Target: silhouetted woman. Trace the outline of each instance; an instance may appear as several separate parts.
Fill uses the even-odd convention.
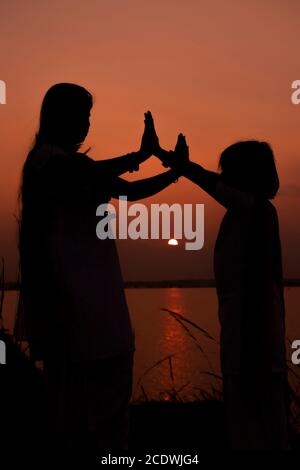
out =
[[[96,236],[96,226],[99,219],[96,215],[97,205],[108,202],[111,197],[127,196],[129,201],[151,196],[166,187],[178,178],[172,170],[151,178],[130,183],[118,177],[123,173],[138,169],[138,165],[152,154],[153,128],[151,113],[145,113],[145,129],[140,150],[120,157],[103,161],[95,161],[78,151],[89,130],[89,117],[93,102],[91,93],[76,84],[61,83],[49,88],[42,103],[39,128],[34,145],[25,162],[22,183],[22,211],[20,237],[20,252],[25,328],[33,357],[44,361],[44,370],[47,383],[47,404],[49,419],[49,438],[51,445],[61,447],[126,448],[128,436],[128,406],[131,394],[134,342],[115,242],[111,239],[99,240]]]
[[[201,166],[188,160],[188,149],[184,137],[180,136],[179,142],[181,158],[180,173],[198,185],[227,209],[221,224],[215,247],[214,258],[214,267],[219,306],[219,315],[221,326],[221,364],[223,376],[223,386],[227,417],[229,446],[234,449],[288,449],[288,427],[287,382],[285,348],[285,318],[280,240],[277,213],[270,200],[275,197],[279,188],[279,181],[272,149],[266,142],[252,141],[238,142],[225,149],[221,155],[219,165],[221,170],[220,174],[206,170]],[[161,157],[166,164],[173,165],[171,160],[159,147],[153,152]]]

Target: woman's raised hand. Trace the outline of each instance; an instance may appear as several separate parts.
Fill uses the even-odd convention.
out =
[[[154,123],[152,115],[150,111],[145,112],[145,127],[140,149],[140,152],[146,156],[147,159],[150,155],[155,155],[156,152],[159,148],[159,140],[155,130]]]
[[[140,148],[138,152],[133,152],[132,154],[134,161],[130,172],[137,171],[139,170],[139,164],[147,160],[150,156],[155,154],[156,149],[159,145],[158,138],[155,131],[153,119],[150,111],[147,111],[144,115],[144,121],[145,125]]]
[[[184,135],[179,133],[177,142],[174,151],[166,151],[160,147],[159,140],[156,132],[153,118],[151,112],[147,111],[144,116],[146,116],[144,120],[145,124],[144,132],[142,138],[140,149],[136,154],[135,159],[135,165],[133,170],[137,171],[139,168],[139,163],[141,163],[153,155],[157,156],[162,162],[164,167],[171,167],[179,173],[185,165],[189,162],[189,149]]]

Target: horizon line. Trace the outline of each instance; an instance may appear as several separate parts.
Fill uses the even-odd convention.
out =
[[[188,287],[216,287],[215,279],[188,279],[154,280],[148,281],[144,280],[134,281],[124,281],[124,288],[154,288],[165,287],[163,288],[177,287],[181,288]],[[300,287],[300,278],[288,278],[283,281],[284,287]],[[3,290],[20,290],[20,282],[16,281],[10,281],[4,283]]]

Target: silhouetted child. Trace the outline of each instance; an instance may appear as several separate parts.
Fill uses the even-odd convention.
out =
[[[40,127],[33,147],[24,165],[21,195],[22,211],[20,237],[21,285],[26,333],[33,357],[43,360],[46,383],[50,445],[58,447],[126,448],[128,437],[128,406],[131,395],[134,342],[115,241],[110,239],[99,240],[96,235],[96,209],[99,204],[108,202],[111,197],[127,196],[129,201],[151,196],[175,181],[178,176],[172,170],[151,178],[130,183],[118,176],[135,169],[151,155],[154,135],[151,114],[145,113],[145,129],[140,150],[124,156],[103,161],[95,161],[78,151],[88,132],[90,112],[93,104],[91,93],[78,85],[63,83],[49,89],[43,100],[40,117]]]
[[[285,317],[280,240],[277,213],[270,201],[278,193],[279,181],[272,149],[266,142],[252,141],[238,142],[225,149],[221,155],[219,165],[221,170],[220,174],[208,171],[201,166],[188,160],[188,148],[182,134],[176,147],[182,158],[176,160],[175,165],[180,163],[181,173],[203,189],[227,209],[221,224],[215,247],[214,258],[214,268],[219,306],[219,315],[221,326],[221,364],[223,375],[223,386],[227,417],[229,446],[234,449],[288,449],[288,426],[287,379],[285,348]],[[160,156],[166,165],[172,166],[172,158],[164,153],[159,147],[153,152]]]

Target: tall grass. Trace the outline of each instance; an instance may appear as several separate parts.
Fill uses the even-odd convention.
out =
[[[196,323],[176,312],[166,308],[160,309],[166,313],[178,323],[184,332],[194,344],[207,362],[208,370],[199,371],[201,375],[209,377],[213,379],[208,389],[203,387],[196,386],[189,382],[179,387],[176,384],[174,366],[174,362],[176,359],[176,353],[170,354],[164,357],[145,370],[139,379],[136,386],[135,394],[139,386],[142,393],[135,401],[151,401],[152,398],[145,388],[143,381],[150,373],[164,364],[168,364],[170,387],[160,393],[164,401],[181,402],[186,401],[182,393],[188,389],[194,391],[193,396],[195,400],[214,400],[218,401],[222,400],[222,376],[216,373],[213,368],[208,356],[201,342],[203,338],[207,339],[212,342],[219,344],[218,341],[203,328]],[[291,412],[290,417],[292,426],[296,431],[300,432],[300,376],[299,367],[295,366],[288,357],[287,359],[288,385],[288,392]],[[291,344],[291,340],[287,339],[287,344]],[[200,338],[197,334],[200,334]]]
[[[213,382],[207,387],[196,386],[189,381],[180,385],[176,385],[175,370],[176,353],[170,354],[164,357],[156,362],[144,371],[138,380],[133,394],[135,402],[146,401],[150,401],[154,399],[146,389],[144,382],[150,373],[163,366],[167,365],[168,369],[169,382],[170,386],[160,392],[160,398],[164,401],[181,402],[190,401],[191,397],[195,400],[222,400],[222,377],[216,373],[201,341],[204,338],[213,343],[218,344],[218,342],[209,332],[181,314],[165,307],[160,310],[167,314],[179,324],[183,331],[193,343],[207,363],[207,369],[199,372],[204,376],[208,376],[219,385],[215,386]],[[189,399],[185,398],[187,392]],[[141,394],[137,395],[139,389]]]

